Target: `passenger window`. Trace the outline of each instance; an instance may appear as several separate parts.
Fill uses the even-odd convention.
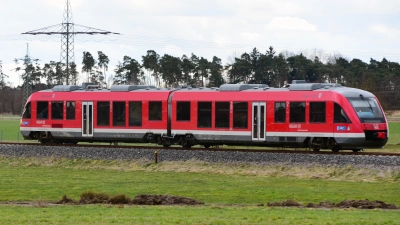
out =
[[[275,123],[285,123],[286,121],[286,102],[275,102]]]
[[[62,120],[63,118],[63,102],[52,102],[51,105],[51,119],[54,120]]]
[[[161,121],[162,119],[162,103],[161,101],[159,102],[149,102],[149,121]]]
[[[177,102],[177,121],[190,121],[190,102]]]
[[[67,113],[66,118],[68,120],[75,120],[75,109],[76,103],[74,102],[66,102]]]
[[[334,123],[351,123],[351,122],[346,113],[345,113],[340,105],[336,103],[334,103]]]
[[[211,128],[212,126],[212,102],[198,102],[198,127],[201,128]]]
[[[110,103],[108,102],[97,102],[97,125],[100,126],[109,126],[110,124]]]
[[[291,102],[290,105],[290,122],[305,122],[305,102]]]
[[[310,115],[309,120],[310,118],[310,123],[325,123],[326,121],[326,103],[324,102],[310,102]]]
[[[129,126],[142,126],[142,102],[129,102]]]
[[[27,119],[31,119],[31,102],[28,102],[25,107],[24,110],[22,118]]]
[[[248,103],[246,102],[234,102],[233,105],[233,127],[236,128],[247,128],[248,126]]]
[[[37,119],[48,119],[48,102],[46,101],[38,101],[37,104]]]
[[[126,126],[126,117],[125,102],[113,102],[113,126]]]
[[[215,112],[216,110],[215,123],[215,127],[220,128],[229,128],[230,126],[230,111],[229,113],[230,106],[230,102],[216,102],[216,107]]]

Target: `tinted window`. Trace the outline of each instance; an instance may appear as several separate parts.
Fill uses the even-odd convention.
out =
[[[236,128],[247,128],[248,122],[248,103],[246,102],[234,102],[233,105],[233,127]]]
[[[190,121],[190,102],[177,102],[177,121]]]
[[[125,102],[113,102],[113,126],[126,126],[126,117]]]
[[[97,102],[97,125],[100,126],[109,126],[110,124],[110,114],[109,116],[110,108],[110,103],[108,102]]]
[[[38,103],[37,101],[37,119],[48,119],[48,104],[47,100],[46,102],[39,101]]]
[[[344,112],[342,108],[339,104],[335,103],[334,106],[334,123],[349,123],[351,122],[348,117],[346,113]]]
[[[325,123],[326,121],[326,103],[324,102],[310,102],[310,123]]]
[[[230,102],[216,102],[216,110],[215,108],[216,113],[215,120],[215,126],[218,128],[228,128],[230,127],[229,120],[229,114]]]
[[[201,128],[210,128],[212,125],[212,103],[210,102],[198,102],[198,127]]]
[[[51,105],[51,119],[54,120],[62,120],[63,118],[63,102],[52,102]]]
[[[156,121],[162,120],[162,102],[149,102],[149,120]]]
[[[290,122],[305,122],[305,102],[291,102],[290,105]]]
[[[286,121],[286,103],[284,102],[276,102],[275,105],[275,122],[278,123],[285,123]]]
[[[75,118],[75,110],[76,106],[75,104],[77,103],[73,102],[66,102],[67,113],[66,118],[68,120],[74,120]]]
[[[31,102],[28,102],[25,107],[24,110],[22,118],[26,119],[30,119],[31,117]]]
[[[142,102],[129,102],[129,126],[142,126]]]

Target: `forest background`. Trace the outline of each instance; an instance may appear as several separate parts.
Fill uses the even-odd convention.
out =
[[[378,60],[371,58],[368,63],[356,58],[350,60],[338,53],[331,55],[326,54],[321,50],[302,52],[296,54],[289,51],[277,53],[271,45],[267,50],[261,50],[254,48],[237,56],[232,56],[224,66],[220,57],[214,56],[210,59],[193,54],[189,55],[175,56],[165,54],[161,56],[154,50],[149,50],[138,60],[126,55],[117,64],[113,71],[109,71],[109,57],[100,50],[95,53],[83,52],[80,72],[76,63],[71,63],[68,68],[65,64],[55,61],[39,64],[39,59],[32,60],[28,57],[21,59],[15,59],[16,65],[15,69],[21,76],[22,84],[13,88],[7,80],[9,76],[0,72],[0,114],[20,114],[23,103],[23,86],[31,83],[33,92],[51,88],[56,85],[80,85],[80,82],[92,82],[104,88],[108,88],[112,85],[128,84],[137,85],[152,85],[158,87],[180,87],[184,86],[201,87],[217,87],[225,83],[243,83],[266,84],[272,87],[281,87],[295,80],[305,80],[311,83],[337,83],[347,87],[359,88],[374,93],[380,100],[384,110],[400,110],[399,101],[400,67],[399,62],[390,62],[385,58]]]

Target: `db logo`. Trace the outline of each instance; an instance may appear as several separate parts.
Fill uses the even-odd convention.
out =
[[[373,126],[375,130],[376,128],[376,130],[379,129],[379,125],[378,124],[374,124]]]

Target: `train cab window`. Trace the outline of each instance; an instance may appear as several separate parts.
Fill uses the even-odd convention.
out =
[[[177,121],[190,121],[190,102],[177,102]]]
[[[100,126],[109,126],[110,124],[110,103],[108,102],[97,102],[97,125]]]
[[[310,102],[310,118],[309,116],[310,123],[325,123],[326,121],[326,103],[324,102]]]
[[[129,102],[129,126],[142,126],[142,102]]]
[[[126,117],[125,102],[113,102],[113,126],[126,126]]]
[[[74,102],[68,102],[67,100],[66,105],[66,114],[67,112],[66,119],[69,120],[75,120],[75,109],[76,103]]]
[[[28,102],[25,107],[24,109],[22,118],[27,119],[31,119],[31,102]]]
[[[234,102],[233,105],[233,127],[236,128],[247,128],[248,126],[248,103],[246,102]]]
[[[48,119],[48,102],[46,101],[38,101],[37,104],[37,119]]]
[[[286,121],[286,102],[275,102],[275,123],[285,123]]]
[[[160,101],[156,101],[158,102],[149,102],[149,121],[161,121],[162,119],[162,102]]]
[[[52,102],[51,105],[51,119],[54,120],[62,120],[63,118],[63,111],[64,113],[63,106],[63,102]]]
[[[215,127],[220,128],[229,128],[230,126],[230,109],[230,102],[216,102],[215,106],[216,106],[215,112],[216,110],[215,123]]]
[[[336,103],[334,103],[334,123],[351,123],[351,122],[346,113],[345,113],[340,105]]]
[[[290,102],[290,122],[305,122],[305,102]]]
[[[212,126],[212,102],[198,102],[198,127],[201,128],[211,128]]]

